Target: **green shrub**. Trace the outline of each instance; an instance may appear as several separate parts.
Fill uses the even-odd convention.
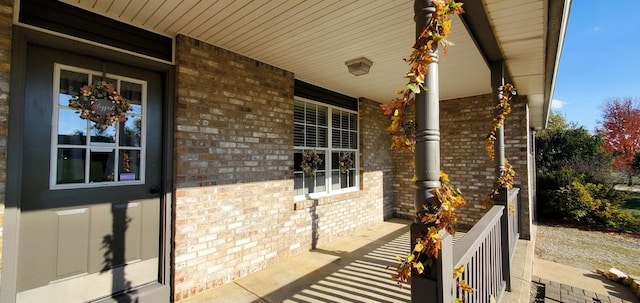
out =
[[[622,230],[633,231],[640,229],[640,221],[632,215],[630,211],[622,208],[627,194],[615,190],[611,187],[602,184],[584,183],[574,181],[570,185],[563,187],[555,192],[552,196],[552,204],[556,206],[555,210],[562,219],[576,223],[591,225],[598,225],[607,226]]]
[[[583,183],[592,181],[591,180],[590,176],[568,168],[565,168],[538,175],[537,182],[537,216],[541,219],[563,219],[564,215],[557,210],[563,208],[563,201],[557,197],[560,189],[568,186],[575,182],[579,182]]]
[[[626,192],[628,193],[628,197],[623,205],[624,208],[628,210],[639,220],[640,220],[640,192]]]

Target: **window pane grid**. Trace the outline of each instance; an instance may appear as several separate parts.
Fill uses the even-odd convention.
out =
[[[333,191],[337,191],[356,187],[357,174],[356,155],[358,155],[357,142],[357,114],[342,110],[335,107],[295,99],[294,106],[294,191],[296,196],[306,196],[310,194],[329,194]],[[314,150],[323,160],[314,177],[304,173],[301,167],[303,154]],[[340,168],[341,161],[346,161],[351,165],[348,169]]]
[[[334,110],[332,116],[332,142],[331,146],[334,148],[353,149],[357,149],[357,115],[352,113],[338,110]]]
[[[137,184],[143,181],[144,174],[143,165],[144,154],[143,109],[145,91],[145,84],[133,82],[114,76],[107,77],[106,81],[112,84],[121,95],[131,103],[133,109],[127,112],[127,120],[104,128],[97,128],[95,123],[88,119],[82,119],[76,109],[69,106],[69,100],[78,94],[82,86],[95,84],[103,79],[98,73],[74,67],[56,64],[57,97],[54,103],[53,122],[58,125],[52,128],[52,150],[50,188],[80,188],[89,186],[120,185],[124,182],[131,184]]]
[[[350,138],[349,147],[347,148],[353,149],[357,149],[358,145],[357,137],[358,139],[357,132],[355,131],[351,131],[350,134]]]

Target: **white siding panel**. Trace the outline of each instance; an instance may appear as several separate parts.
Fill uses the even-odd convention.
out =
[[[175,32],[164,31],[160,29],[160,25],[167,15],[171,14],[175,11],[182,1],[180,0],[170,0],[166,1],[162,1],[161,3],[156,3],[156,7],[144,9],[152,13],[140,14],[141,15],[150,15],[146,20],[136,19],[136,21],[142,23],[133,23],[139,25],[144,28],[148,28],[157,31],[161,31],[169,35],[175,35]]]
[[[410,54],[415,32],[413,0],[331,0],[315,1],[293,0],[266,0],[244,1],[221,0],[62,0],[68,3],[168,36],[183,34],[295,73],[298,79],[355,97],[362,96],[385,103],[396,96],[395,91],[405,84],[404,75],[408,69],[408,64],[402,60]],[[528,88],[543,87],[546,14],[544,0],[482,0],[520,94],[535,93]],[[453,34],[450,39],[454,44],[446,57],[441,50],[440,65],[440,95],[443,99],[491,92],[489,68],[457,16],[453,24]],[[369,74],[357,77],[348,73],[344,61],[363,56],[374,62]]]
[[[255,18],[261,15],[262,11],[268,11],[268,9],[264,7],[268,2],[265,0],[264,0],[246,2],[242,1],[234,1],[217,15],[221,17],[212,24],[205,24],[208,26],[201,26],[198,30],[193,32],[193,34],[217,45],[218,41],[228,33],[239,29],[243,31]]]
[[[132,1],[133,0],[115,0],[110,6],[107,12],[109,15],[117,17],[121,16],[121,15],[129,6]],[[140,12],[135,12],[138,13]]]
[[[154,27],[154,29],[159,31],[168,33],[171,35],[177,34],[176,28],[180,28],[183,22],[186,22],[189,14],[194,6],[200,2],[199,0],[182,0],[177,6],[173,7],[171,11],[167,13],[160,16],[161,18],[158,23]]]

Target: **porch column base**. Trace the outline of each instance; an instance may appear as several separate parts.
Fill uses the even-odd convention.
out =
[[[454,280],[453,279],[453,237],[444,230],[441,234],[441,240],[442,248],[439,256],[430,267],[425,267],[425,271],[423,275],[419,276],[413,275],[411,286],[411,302],[430,303],[439,303],[452,302],[453,298],[452,292]],[[427,233],[427,228],[424,224],[418,223],[413,223],[410,228],[411,230],[411,242],[410,249],[414,249],[415,239]]]

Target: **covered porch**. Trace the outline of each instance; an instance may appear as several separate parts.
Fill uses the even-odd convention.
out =
[[[217,302],[264,303],[289,302],[289,303],[360,302],[380,303],[384,302],[411,303],[411,287],[406,285],[401,289],[389,278],[397,264],[396,257],[408,253],[408,231],[411,221],[399,219],[392,219],[361,230],[305,253],[296,258],[198,295],[184,301],[188,303],[213,303]],[[534,225],[532,240],[516,240],[511,265],[511,291],[504,293],[500,302],[519,303],[528,303],[547,298],[552,301],[573,302],[634,302],[634,295],[621,284],[588,274],[584,270],[534,258],[536,228]],[[454,248],[468,233],[458,232],[453,240]],[[536,269],[538,274],[544,274],[546,278],[541,278],[536,275]],[[558,266],[563,272],[558,276]],[[540,287],[545,288],[540,294]]]
[[[149,137],[163,148],[148,148],[158,154],[148,162],[163,174],[155,184],[140,183],[149,194],[157,195],[162,207],[151,235],[139,239],[159,239],[152,252],[159,261],[152,264],[157,273],[131,284],[123,277],[110,277],[114,286],[86,297],[109,302],[113,296],[126,296],[138,301],[156,283],[163,302],[238,302],[325,301],[410,302],[410,288],[399,289],[389,277],[397,260],[410,249],[408,226],[415,213],[416,193],[410,154],[395,154],[389,149],[388,120],[378,106],[393,99],[406,82],[407,65],[401,60],[409,54],[416,35],[414,7],[427,5],[429,1],[341,1],[71,1],[23,0],[5,4],[14,22],[6,27],[6,40],[15,43],[12,65],[11,129],[10,156],[22,154],[21,126],[30,115],[20,113],[21,93],[30,80],[24,63],[39,57],[25,58],[26,50],[43,45],[62,56],[79,55],[91,57],[91,73],[102,68],[103,79],[107,77],[106,63],[155,71],[158,92],[142,121],[162,122]],[[479,291],[479,302],[494,294],[501,302],[527,302],[534,232],[532,223],[535,195],[532,130],[545,127],[571,0],[464,0],[466,13],[454,19],[449,52],[440,56],[440,71],[432,88],[442,109],[428,114],[441,119],[436,128],[441,149],[434,153],[443,166],[429,168],[446,171],[470,203],[460,212],[460,235],[446,239],[442,254],[448,267],[439,271],[444,281],[454,265],[464,264],[477,276],[464,278]],[[480,205],[496,177],[496,163],[485,158],[483,145],[497,99],[496,90],[503,79],[514,84],[519,92],[512,119],[507,120],[502,147],[518,173],[514,202],[485,209]],[[20,227],[22,178],[9,179],[4,232],[2,302],[13,302],[17,293],[30,291],[42,285],[16,286],[16,276],[28,281],[30,272],[15,267],[22,253],[17,247]],[[325,162],[311,178],[301,166],[302,157],[310,151],[323,155]],[[124,232],[129,221],[108,222],[119,241],[133,238]],[[347,65],[355,58],[365,58],[371,68],[351,73]],[[338,166],[344,155],[353,155],[346,170]],[[20,164],[9,161],[8,176],[20,170]],[[58,263],[74,258],[61,250]],[[117,248],[124,255],[138,243]],[[68,230],[88,230],[74,222]],[[50,128],[49,115],[43,115],[42,124]],[[42,71],[44,84],[53,74]],[[82,214],[86,212],[62,210],[62,214]],[[73,236],[60,233],[60,243]],[[125,262],[117,268],[132,268]]]
[[[288,261],[193,297],[183,302],[192,303],[233,302],[241,303],[258,302],[270,303],[281,302],[395,302],[400,303],[411,302],[411,287],[407,285],[401,288],[389,278],[397,265],[396,256],[405,256],[409,250],[409,227],[412,221],[397,219],[393,219],[360,230],[350,235],[328,243]],[[515,243],[511,274],[512,290],[503,295],[501,302],[528,303],[531,298],[531,277],[535,245],[533,241],[519,240]],[[461,242],[468,233],[459,232],[453,239],[454,247],[465,244]]]

